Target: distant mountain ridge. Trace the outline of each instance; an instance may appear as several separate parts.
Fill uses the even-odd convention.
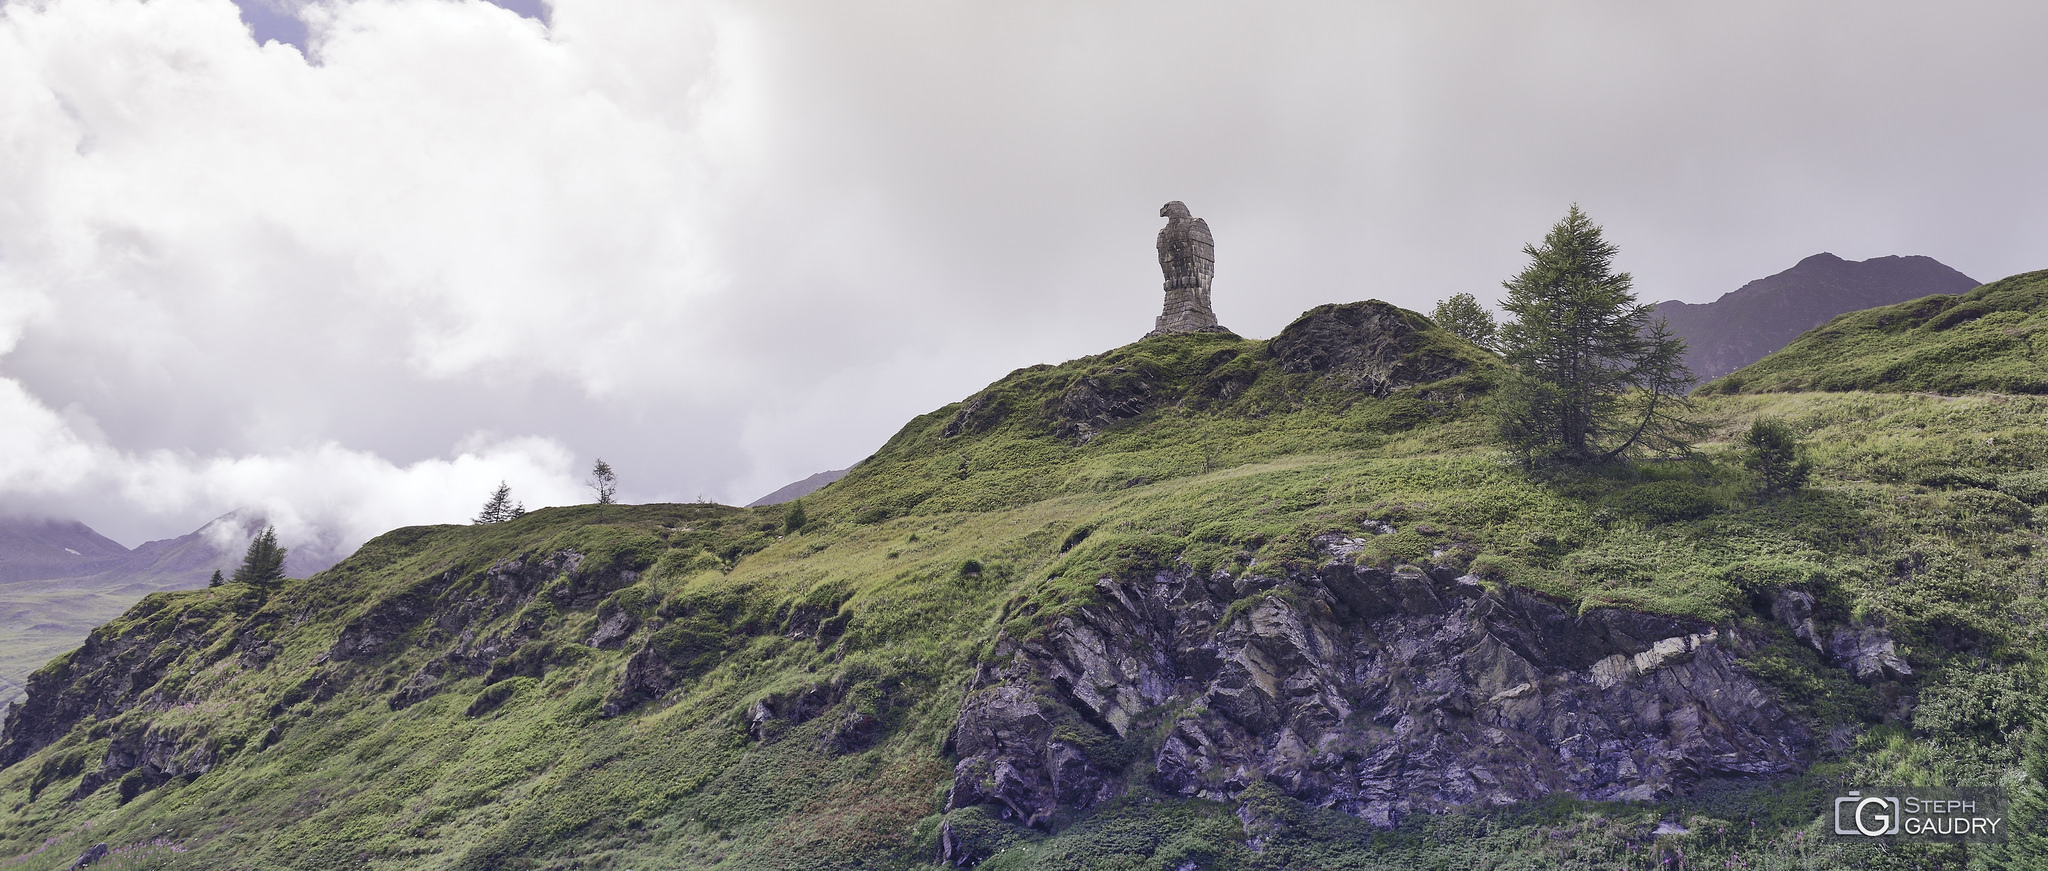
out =
[[[782,487],[750,503],[746,507],[757,507],[780,504],[796,500],[840,479],[849,471],[843,469],[817,473]]]
[[[1917,392],[1955,395],[1973,392],[2048,395],[2048,354],[2035,339],[2048,330],[2048,269],[2012,276],[1979,287],[1963,295],[1939,295],[1841,315],[1759,361],[1700,389],[1700,394],[1811,391]]]
[[[76,521],[0,517],[0,584],[24,580],[94,573],[129,559],[130,550]]]
[[[1852,262],[1826,252],[1806,257],[1790,269],[1748,283],[1710,303],[1660,302],[1653,309],[1688,346],[1686,363],[1700,383],[1731,373],[1787,345],[1795,338],[1841,314],[1941,294],[1961,294],[1980,283],[1928,256],[1887,256]]]

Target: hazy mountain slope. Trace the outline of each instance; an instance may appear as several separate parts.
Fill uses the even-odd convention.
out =
[[[1697,379],[1704,382],[1733,371],[1785,346],[1799,335],[1839,314],[1939,294],[1960,294],[1978,285],[1976,281],[1926,256],[1890,256],[1852,262],[1824,252],[1805,258],[1788,270],[1749,283],[1709,303],[1691,304],[1675,301],[1659,302],[1654,309],[1688,345],[1686,363]]]
[[[843,477],[847,470],[834,470],[817,473],[784,486],[747,504],[748,508],[787,503],[806,496]]]
[[[102,566],[125,560],[129,551],[78,521],[0,516],[0,584],[24,580],[59,577],[73,577],[92,573]]]
[[[1960,868],[1961,853],[1817,844],[1826,792],[1844,783],[1957,782],[2032,787],[2007,736],[2039,721],[2043,556],[2027,474],[2048,462],[2047,400],[1804,393],[1705,398],[1717,434],[1700,459],[1593,477],[1531,478],[1491,447],[1482,405],[1498,364],[1409,311],[1365,303],[1315,309],[1268,343],[1215,335],[1165,336],[1061,365],[1022,368],[966,400],[919,417],[834,486],[805,500],[810,526],[785,531],[782,509],[679,505],[554,508],[499,525],[397,529],[320,575],[268,592],[230,587],[153,595],[40,673],[0,735],[0,853],[21,868],[63,868],[97,843],[159,868],[912,868],[1186,868],[1645,867],[1679,849],[1693,865]],[[1786,499],[1756,501],[1727,441],[1760,413],[1789,418],[1814,447],[1815,485]],[[1928,476],[1932,464],[1973,470],[1969,482]],[[1668,819],[1691,833],[1652,835]]]
[[[14,564],[16,572],[0,585],[0,707],[19,698],[27,676],[52,658],[76,647],[92,629],[120,615],[148,593],[202,587],[214,568],[233,566],[237,555],[221,543],[246,539],[241,522],[231,513],[179,538],[147,542],[131,551],[75,521],[0,520],[0,565]]]
[[[1929,391],[1947,393],[1978,391],[2036,394],[2048,393],[2048,304],[2048,270],[2021,274],[1987,284],[1960,296],[1936,296],[1840,316],[1745,369],[1702,388],[1710,391],[1751,393],[1796,390]]]

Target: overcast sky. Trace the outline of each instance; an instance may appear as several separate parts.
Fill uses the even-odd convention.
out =
[[[1982,281],[2047,266],[2048,3],[1852,2],[850,3],[342,0],[5,0],[0,3],[0,507],[79,518],[126,544],[179,534],[236,507],[278,517],[288,542],[321,529],[349,544],[400,524],[465,521],[502,478],[529,507],[588,500],[582,483],[595,456],[612,462],[624,501],[748,501],[794,479],[860,461],[910,417],[963,397],[1014,368],[1104,351],[1142,336],[1162,303],[1153,243],[1161,202],[1183,199],[1217,237],[1216,311],[1226,327],[1262,339],[1314,304],[1374,298],[1421,310],[1460,290],[1495,299],[1533,241],[1575,201],[1608,230],[1644,299],[1704,301],[1813,255],[1927,254]]]

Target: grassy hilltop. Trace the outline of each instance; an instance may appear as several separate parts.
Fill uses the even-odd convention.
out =
[[[1986,284],[1959,296],[1941,295],[1842,315],[1805,334],[1775,354],[1707,386],[1705,392],[1748,393],[1807,390],[1957,393],[1971,391],[2048,395],[2048,348],[2036,347],[2048,325],[2048,271],[2036,271]]]
[[[1206,334],[1160,337],[1060,365],[1020,369],[972,397],[918,418],[839,482],[801,501],[805,524],[791,529],[789,509],[671,505],[555,507],[502,524],[396,529],[329,570],[269,592],[237,586],[152,596],[37,673],[0,753],[0,866],[61,869],[99,843],[111,851],[96,868],[916,868],[936,865],[943,826],[987,848],[982,868],[1652,868],[1680,853],[1691,866],[1928,868],[1994,865],[2030,847],[1878,850],[1820,843],[1822,802],[1847,784],[1934,782],[1998,786],[2024,799],[2037,789],[2022,738],[2039,730],[2048,605],[2040,524],[2048,511],[2048,397],[1987,393],[1952,396],[1870,392],[1889,383],[1829,375],[1841,354],[1810,349],[1824,334],[1871,335],[1928,389],[1971,383],[1914,344],[2032,324],[2041,306],[1987,314],[1945,332],[1844,317],[1726,380],[1700,406],[1714,433],[1695,458],[1557,478],[1526,474],[1493,446],[1484,405],[1498,368],[1492,356],[1391,305],[1321,307],[1269,342]],[[1039,830],[945,803],[955,775],[951,736],[969,680],[1004,640],[1042,637],[1061,618],[1100,599],[1095,581],[1183,568],[1232,576],[1309,572],[1333,558],[1386,567],[1445,566],[1581,610],[1617,606],[1705,621],[1745,639],[1741,660],[1819,740],[1806,773],[1778,781],[1720,781],[1664,802],[1548,801],[1413,819],[1386,831],[1253,785],[1236,805],[1168,796],[1145,785],[1146,735],[1099,751],[1132,760],[1122,797]],[[1810,593],[1817,619],[1886,629],[1912,673],[1858,678],[1804,644],[1770,611],[1776,594]],[[1757,416],[1783,417],[1804,437],[1816,470],[1804,492],[1761,500],[1736,455],[1740,435]],[[1995,288],[2041,288],[2037,272],[1985,287],[1944,310],[1999,305]],[[1356,550],[1333,557],[1318,539],[1350,535]]]

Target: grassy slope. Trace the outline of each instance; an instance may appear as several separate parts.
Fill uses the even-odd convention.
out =
[[[2036,271],[1986,284],[1960,296],[1938,296],[1841,315],[1755,364],[1703,387],[1702,392],[1748,393],[1805,390],[1928,391],[1951,394],[1972,391],[2036,394],[2048,393],[2048,337],[2040,334],[2048,328],[2048,271]]]
[[[1644,835],[1657,818],[1690,819],[1695,834],[1662,840],[1700,863],[1742,857],[1815,858],[1821,867],[1930,867],[1954,854],[1854,855],[1813,845],[1819,796],[1835,782],[1997,781],[2017,775],[2003,736],[2037,718],[2044,570],[2033,512],[2048,493],[2034,469],[2048,465],[2048,399],[1843,393],[1712,397],[1703,408],[1718,432],[1701,462],[1649,464],[1625,476],[1533,481],[1501,461],[1469,396],[1484,391],[1483,377],[1362,401],[1259,366],[1257,342],[1196,335],[1138,344],[1098,358],[1017,372],[988,391],[982,429],[942,436],[964,405],[922,416],[848,479],[804,501],[812,527],[777,538],[781,509],[668,506],[550,509],[501,526],[400,529],[258,607],[237,588],[154,596],[101,632],[187,629],[199,639],[167,679],[174,702],[79,731],[0,774],[0,856],[24,856],[10,867],[61,868],[94,842],[120,847],[110,867],[397,868],[907,867],[931,860],[950,764],[941,749],[976,652],[1001,629],[1026,633],[1089,596],[1094,577],[1179,559],[1232,570],[1314,560],[1309,539],[1372,519],[1396,523],[1363,560],[1460,559],[1487,576],[1591,604],[1619,603],[1722,620],[1753,619],[1752,594],[1789,582],[1809,585],[1830,613],[1888,620],[1920,674],[1911,686],[1859,686],[1780,633],[1750,663],[1850,748],[1793,782],[1668,807],[1552,803],[1487,817],[1454,815],[1383,835],[1273,796],[1252,796],[1265,852],[1251,852],[1235,808],[1135,795],[1049,838],[955,811],[955,825],[1012,845],[984,867],[1449,867],[1654,867]],[[609,720],[597,713],[631,651],[584,648],[598,610],[535,604],[478,632],[529,622],[556,644],[542,677],[454,679],[440,695],[394,713],[385,699],[437,650],[411,645],[357,667],[332,699],[299,688],[345,624],[374,603],[450,571],[467,578],[505,557],[569,549],[643,573],[610,600],[698,657],[680,693]],[[124,805],[114,784],[74,803],[65,797],[125,722],[204,728],[222,743],[223,763],[195,781],[147,790]],[[1045,434],[1047,401],[1082,377],[1144,378],[1189,401],[1156,409],[1083,445]],[[1809,437],[1819,469],[1809,493],[1759,505],[1730,454],[1731,438],[1759,413],[1787,417]],[[820,741],[835,718],[824,715],[765,742],[747,732],[753,702],[832,681],[851,688],[843,705],[881,717],[888,736],[858,753],[835,754]],[[248,626],[271,627],[284,650],[266,665],[245,668],[226,646]],[[846,617],[844,634],[821,643],[790,619],[806,602]],[[1235,365],[1254,376],[1240,391],[1207,391]],[[503,697],[497,709],[467,715],[483,696]],[[272,723],[284,727],[276,746],[259,749]],[[1898,692],[1919,692],[1918,709],[1900,706]]]

